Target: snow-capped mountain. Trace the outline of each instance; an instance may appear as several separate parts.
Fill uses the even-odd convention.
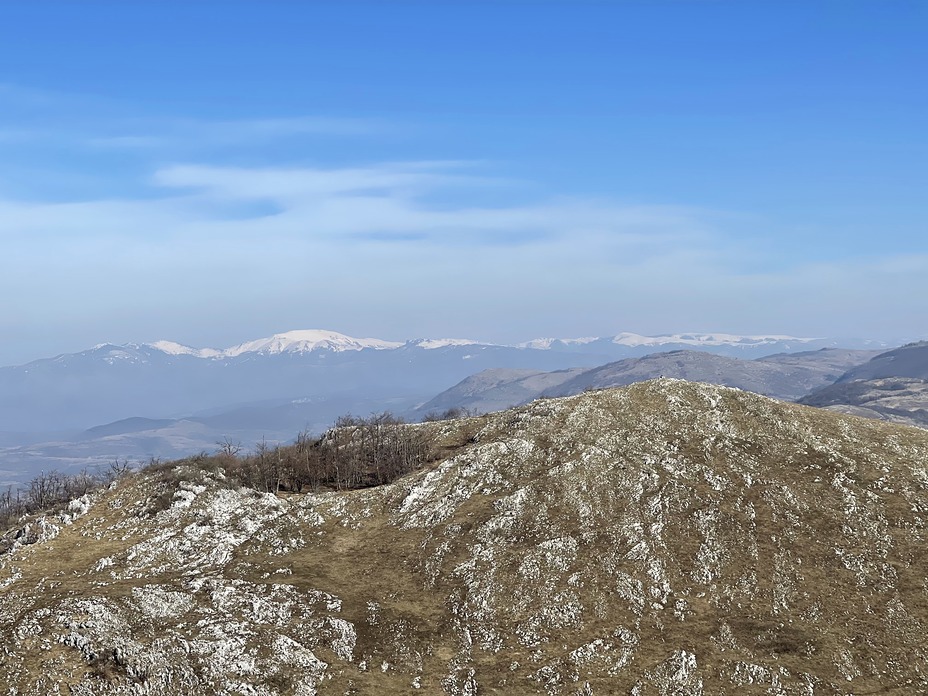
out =
[[[783,335],[740,335],[721,333],[685,333],[648,336],[625,332],[610,337],[538,338],[510,346],[464,338],[417,339],[400,342],[371,338],[356,338],[330,330],[312,329],[285,332],[222,349],[210,348],[196,348],[165,340],[140,345],[130,344],[113,348],[133,349],[150,348],[172,356],[189,356],[207,359],[233,358],[247,354],[271,355],[320,351],[337,352],[371,350],[394,350],[404,348],[420,348],[426,350],[468,346],[488,346],[536,350],[552,350],[586,352],[599,352],[608,357],[627,357],[642,350],[702,349],[720,353],[732,352],[743,357],[755,357],[776,352],[788,352],[818,347],[832,347],[839,344],[834,340]]]
[[[183,355],[207,359],[233,358],[246,354],[272,355],[288,353],[304,353],[316,351],[342,352],[346,351],[377,350],[391,350],[406,347],[413,347],[431,350],[453,346],[486,345],[474,340],[454,338],[418,339],[402,342],[389,341],[375,338],[354,338],[338,332],[318,329],[296,330],[242,343],[225,349],[203,348],[195,348],[171,341],[165,340],[141,345],[174,356]],[[130,344],[131,349],[141,347],[134,344]]]
[[[472,373],[491,367],[546,369],[593,365],[609,360],[607,356],[566,354],[479,343],[475,340],[440,338],[400,342],[369,338],[356,338],[328,330],[298,330],[242,343],[228,348],[193,347],[166,340],[151,343],[101,344],[85,351],[35,361],[21,366],[0,368],[0,431],[63,431],[86,428],[129,417],[172,418],[208,410],[290,399],[310,399],[312,403],[336,400],[342,412],[383,402],[386,409],[390,398],[413,402],[426,400]]]
[[[334,331],[316,330],[298,330],[274,335],[273,337],[243,343],[221,352],[222,357],[234,357],[247,353],[254,353],[270,355],[284,353],[301,353],[322,350],[337,352],[348,351],[358,351],[366,349],[385,350],[402,347],[403,343],[393,342],[369,338],[356,339]]]
[[[648,336],[627,332],[610,337],[550,338],[540,338],[518,344],[519,347],[541,350],[597,350],[636,349],[658,350],[699,349],[722,353],[730,351],[743,356],[748,351],[762,351],[766,354],[808,349],[812,347],[834,347],[838,342],[829,339],[800,337],[784,335],[740,335],[721,333],[685,333]]]

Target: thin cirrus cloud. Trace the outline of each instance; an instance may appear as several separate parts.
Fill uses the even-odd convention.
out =
[[[390,129],[387,125],[375,119],[311,117],[291,117],[216,121],[178,119],[139,122],[135,119],[110,123],[106,134],[89,134],[81,137],[81,142],[92,147],[117,150],[193,149],[229,145],[253,147],[270,141],[315,136],[332,136],[355,137],[382,134]]]
[[[161,157],[168,152],[181,153],[223,147],[254,149],[275,141],[311,139],[321,137],[353,138],[402,133],[402,127],[379,119],[348,116],[297,116],[229,119],[208,119],[142,116],[118,100],[97,96],[31,89],[8,83],[0,83],[0,144],[17,145],[67,147],[73,150],[126,151]]]
[[[514,286],[541,298],[564,292],[582,302],[589,291],[604,297],[625,271],[653,257],[693,259],[711,252],[712,227],[700,211],[672,207],[623,205],[594,199],[545,199],[521,205],[489,207],[472,204],[467,191],[496,184],[493,179],[468,172],[464,162],[408,162],[345,168],[226,168],[203,165],[178,165],[159,169],[151,180],[161,195],[64,203],[0,201],[0,215],[5,220],[8,254],[0,258],[1,286],[7,292],[39,298],[57,295],[56,312],[69,305],[75,315],[92,312],[104,316],[115,306],[132,305],[134,295],[139,307],[203,306],[222,301],[232,306],[264,298],[268,305],[292,306],[339,286],[344,311],[361,315],[375,293],[393,296],[397,306],[421,306],[423,285],[448,308],[504,295]],[[457,196],[436,206],[429,197],[439,193]],[[409,335],[418,335],[412,310]],[[241,276],[247,283],[229,282]],[[118,285],[118,295],[107,290]]]
[[[203,166],[176,166],[160,170],[154,177],[155,185],[186,192],[187,199],[219,211],[237,203],[266,202],[266,216],[252,215],[236,224],[226,220],[227,229],[247,233],[261,228],[272,233],[311,237],[331,242],[432,242],[448,246],[544,243],[566,238],[597,238],[613,246],[648,248],[705,236],[709,228],[700,218],[709,216],[702,211],[669,206],[622,205],[594,199],[558,198],[511,206],[481,206],[470,204],[467,192],[511,182],[464,172],[466,162],[411,162],[338,169],[226,168]],[[456,192],[456,202],[437,205],[430,200],[431,194]]]
[[[454,173],[461,163],[413,163],[353,168],[315,169],[258,169],[193,166],[171,166],[154,173],[153,182],[165,195],[69,202],[0,201],[0,210],[10,237],[45,236],[60,238],[81,234],[84,242],[95,237],[120,236],[130,241],[177,236],[212,236],[219,230],[234,238],[250,235],[276,235],[343,243],[378,235],[387,242],[394,233],[401,241],[405,235],[416,235],[453,245],[475,242],[495,243],[496,236],[523,235],[525,240],[545,241],[571,235],[600,236],[622,245],[652,245],[696,236],[707,229],[699,211],[667,206],[620,205],[591,199],[561,198],[514,206],[483,207],[470,204],[465,193],[455,203],[431,204],[428,199],[431,194],[494,184],[492,179]],[[228,213],[238,205],[252,212],[238,217]],[[263,208],[247,208],[257,202],[268,204]]]

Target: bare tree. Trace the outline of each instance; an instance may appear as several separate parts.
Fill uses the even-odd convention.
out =
[[[231,457],[236,457],[243,449],[241,442],[232,440],[228,437],[224,437],[223,440],[216,442],[217,448],[217,454],[223,455]]]

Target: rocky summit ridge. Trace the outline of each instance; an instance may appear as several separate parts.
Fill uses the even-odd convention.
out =
[[[434,443],[435,461],[393,483],[361,490],[275,495],[230,486],[220,474],[188,465],[172,470],[134,474],[52,516],[27,521],[6,536],[0,561],[0,680],[8,694],[542,694],[911,694],[928,692],[928,432],[767,399],[735,389],[665,379],[549,400],[486,416],[415,425]]]

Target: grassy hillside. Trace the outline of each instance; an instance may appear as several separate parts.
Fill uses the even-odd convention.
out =
[[[239,485],[225,470],[193,461],[136,474],[72,503],[68,512],[29,523],[0,558],[0,671],[17,693],[258,694],[912,694],[928,690],[928,582],[928,432],[765,399],[736,389],[658,379],[626,388],[538,401],[518,409],[477,418],[404,426],[428,442],[430,455],[392,483],[353,490],[274,494]]]

